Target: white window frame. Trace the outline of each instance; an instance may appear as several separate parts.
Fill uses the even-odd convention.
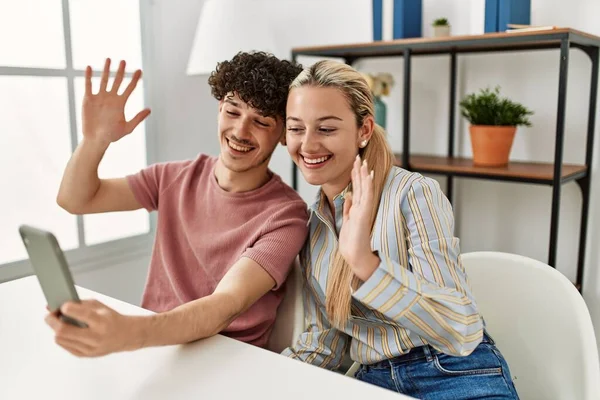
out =
[[[77,224],[79,243],[79,247],[65,252],[66,258],[73,272],[97,269],[125,263],[147,257],[152,248],[153,239],[156,231],[156,214],[149,214],[150,228],[148,233],[143,234],[92,245],[85,245],[83,216],[77,216]],[[75,95],[75,78],[85,76],[85,70],[74,69],[72,59],[72,49],[69,4],[69,0],[62,0],[63,24],[66,64],[66,69],[14,67],[0,66],[0,76],[34,76],[61,77],[67,79],[68,103],[70,126],[71,151],[74,151],[78,143],[77,130],[77,119]],[[153,28],[151,22],[151,12],[152,0],[139,0],[142,62],[144,74],[144,102],[147,107],[151,105],[152,83],[152,56]],[[0,283],[34,274],[29,259],[0,264]],[[157,161],[156,134],[155,128],[158,124],[151,119],[145,120],[146,153],[147,165],[151,164]],[[93,76],[101,76],[101,71],[96,71]],[[131,77],[134,73],[126,73],[125,77]]]

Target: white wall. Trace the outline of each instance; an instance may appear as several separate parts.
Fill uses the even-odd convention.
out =
[[[158,161],[193,158],[200,152],[215,155],[220,151],[217,139],[217,102],[211,95],[207,80],[208,76],[186,76],[186,70],[198,19],[204,1],[190,0],[164,1],[151,0],[150,17],[154,35],[151,39],[154,62],[150,67],[152,71],[152,82],[154,94],[153,103],[153,117],[157,122],[157,154]]]
[[[156,158],[160,161],[194,157],[199,152],[218,153],[216,113],[217,107],[204,77],[189,77],[184,74],[202,2],[195,0],[154,0],[151,7],[154,41],[150,80],[153,85],[153,117],[158,121],[157,150]],[[551,195],[550,187],[474,180],[456,179],[456,202],[457,234],[462,239],[462,251],[493,250],[513,252],[546,261],[548,247]],[[535,110],[532,129],[519,128],[512,155],[514,159],[548,161],[552,160],[558,77],[558,53],[553,50],[526,54],[522,53],[460,56],[459,61],[459,78],[458,87],[460,96],[486,86],[501,85],[503,93]],[[444,153],[446,146],[448,103],[448,57],[437,56],[413,60],[412,134],[411,151]],[[588,101],[589,60],[577,50],[573,49],[569,69],[568,107],[566,123],[565,162],[583,163]],[[573,0],[566,2],[555,0],[532,0],[532,24],[567,26],[600,35],[600,27],[595,20],[600,11],[600,3],[593,0]],[[594,165],[584,295],[599,333],[600,331],[600,282],[598,245],[600,238],[600,212],[595,203],[599,202],[600,186],[598,143],[597,139]],[[575,183],[563,186],[558,255],[558,269],[573,280],[575,275],[579,226],[580,192]],[[431,33],[426,23],[441,15],[451,20],[453,33],[481,33],[483,29],[483,1],[465,0],[459,3],[449,0],[424,0],[424,35]],[[366,71],[393,71],[398,83],[387,100],[389,107],[389,135],[394,150],[401,150],[401,98],[402,59],[361,61],[357,66]],[[128,282],[125,278],[108,289],[137,298],[147,271],[139,266],[132,269]],[[279,148],[271,163],[272,169],[290,183],[290,164],[285,148]],[[470,156],[467,126],[461,118],[457,118],[461,155]],[[109,270],[81,278],[109,283],[111,278]],[[303,183],[299,191],[308,202],[316,190]]]

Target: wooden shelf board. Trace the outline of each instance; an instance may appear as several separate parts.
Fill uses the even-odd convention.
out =
[[[508,166],[495,168],[475,166],[472,159],[459,157],[450,158],[445,156],[440,156],[411,154],[409,162],[411,170],[430,173],[439,173],[449,175],[456,175],[501,178],[516,180],[515,179],[542,181],[552,182],[554,167],[552,163],[525,162],[510,162]],[[584,174],[588,171],[586,165],[563,164],[562,171],[562,179],[565,180],[576,175]],[[395,154],[396,158],[396,165],[401,166],[402,154]]]
[[[569,28],[557,28],[540,31],[520,32],[499,32],[476,35],[458,35],[439,38],[424,37],[348,44],[302,47],[292,48],[293,53],[301,55],[307,55],[341,57],[365,57],[401,55],[404,49],[410,48],[414,55],[422,54],[438,54],[452,52],[468,52],[514,50],[520,47],[526,49],[538,47],[543,48],[560,47],[561,39],[566,39],[575,44],[600,46],[600,37]]]

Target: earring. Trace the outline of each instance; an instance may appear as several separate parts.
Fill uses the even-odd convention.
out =
[[[368,142],[367,140],[363,140],[360,144],[361,149],[362,148],[366,147],[366,146]]]

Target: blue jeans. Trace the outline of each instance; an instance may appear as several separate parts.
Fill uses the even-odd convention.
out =
[[[482,342],[469,356],[463,357],[449,356],[438,351],[429,346],[424,346],[411,350],[408,354],[374,364],[361,366],[355,376],[359,380],[401,393],[419,399],[428,400],[505,399],[518,400],[518,395],[512,381],[508,365],[490,337],[485,333]]]

